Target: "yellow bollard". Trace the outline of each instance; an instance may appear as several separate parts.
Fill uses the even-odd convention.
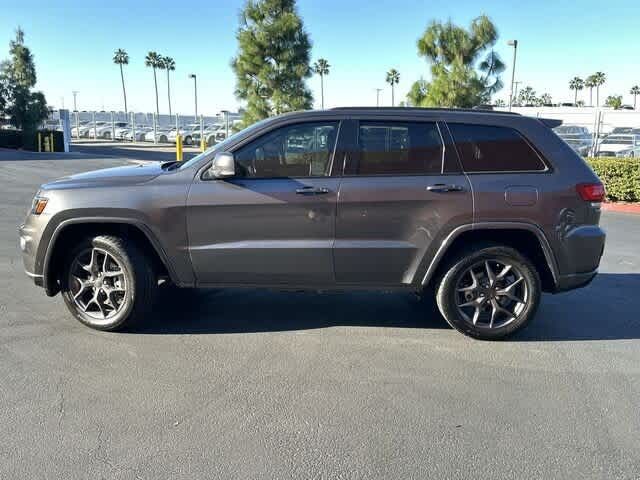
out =
[[[41,153],[42,151],[41,133],[39,131],[37,135],[38,141],[38,152]]]
[[[200,147],[200,151],[203,152],[206,150],[206,144],[205,140],[204,135],[201,135]]]
[[[176,137],[176,160],[178,161],[182,161],[183,159],[182,136],[178,134]]]
[[[51,132],[49,135],[50,143],[49,141],[50,146],[50,150],[51,152],[55,152],[55,147],[54,142],[53,135]]]

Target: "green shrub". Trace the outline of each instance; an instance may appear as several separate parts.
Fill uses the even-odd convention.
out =
[[[640,202],[640,159],[634,158],[590,158],[586,160],[605,185],[608,200],[615,201]]]

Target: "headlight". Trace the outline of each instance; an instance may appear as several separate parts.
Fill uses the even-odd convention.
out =
[[[48,202],[48,198],[36,195],[33,200],[32,205],[31,213],[35,215],[40,215],[44,210]]]

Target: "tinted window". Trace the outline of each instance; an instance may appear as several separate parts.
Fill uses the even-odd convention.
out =
[[[514,171],[537,171],[544,170],[545,166],[536,152],[520,134],[513,129],[505,127],[488,126],[461,124],[448,124],[461,157],[463,167],[466,172],[491,172]]]
[[[436,123],[380,122],[361,122],[359,127],[357,148],[358,152],[355,171],[348,172],[363,175],[384,174],[416,174],[441,173],[443,161],[443,145]]]
[[[280,128],[261,137],[235,152],[237,176],[262,178],[324,176],[329,175],[330,166],[338,129],[338,122],[314,123],[299,124]]]

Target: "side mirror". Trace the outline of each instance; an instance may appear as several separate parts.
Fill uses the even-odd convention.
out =
[[[233,154],[229,152],[220,152],[215,155],[210,171],[210,177],[221,179],[231,177],[235,175],[235,164]]]

